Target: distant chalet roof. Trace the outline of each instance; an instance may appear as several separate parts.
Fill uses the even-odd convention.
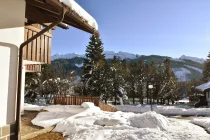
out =
[[[63,23],[74,27],[92,34],[96,34],[97,35],[99,34],[98,29],[98,25],[95,19],[78,4],[73,0],[26,0],[26,17],[28,20],[28,24],[32,24],[37,23],[44,25],[42,24],[50,23],[54,22],[58,17],[60,13],[61,12],[57,9],[62,9],[62,7],[65,7],[68,11],[64,18]],[[64,28],[64,26],[58,25],[59,26],[63,28]]]
[[[196,90],[204,92],[205,90],[210,89],[210,81],[208,82],[203,84],[199,86],[195,87]]]

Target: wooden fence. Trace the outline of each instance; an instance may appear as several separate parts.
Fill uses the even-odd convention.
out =
[[[111,112],[116,112],[117,110],[117,109],[109,105],[105,104],[101,102],[99,102],[99,106],[101,110]]]
[[[99,99],[98,97],[84,96],[56,96],[54,99],[54,104],[69,105],[80,105],[84,102],[93,102],[97,107],[99,104]]]
[[[57,96],[55,97],[54,98],[54,104],[69,105],[80,105],[84,102],[92,102],[102,110],[105,111],[112,112],[116,112],[117,110],[113,107],[109,105],[105,104],[101,102],[100,102],[98,97],[84,96]]]

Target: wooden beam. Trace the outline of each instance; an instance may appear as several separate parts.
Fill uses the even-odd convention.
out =
[[[99,34],[98,31],[94,30],[95,29],[91,26],[82,18],[76,13],[68,8],[67,7],[65,8],[69,9],[69,13],[65,16],[64,21],[64,23],[66,23],[77,28],[90,33],[92,34],[94,33]],[[57,18],[59,14],[57,10],[58,8],[57,9],[52,6],[53,5],[47,4],[43,1],[37,0],[26,0],[27,4],[37,7],[41,9],[46,12],[41,13],[47,14],[52,17]],[[63,7],[63,5],[57,0],[52,0],[53,3],[56,3],[56,6]],[[52,1],[47,2],[49,3]]]
[[[36,22],[34,23],[38,23],[42,24],[54,22],[56,19],[53,17],[48,15],[46,11],[37,7],[35,7],[31,5],[27,4],[26,7],[26,15],[25,15],[27,19]]]
[[[42,25],[46,27],[50,25],[51,24],[53,23],[43,23]],[[56,26],[55,26],[51,29],[54,30],[56,29]]]
[[[48,60],[48,43],[49,45],[48,40],[49,37],[45,36],[44,43],[45,41],[44,54],[44,63],[47,63],[48,62],[47,58]]]
[[[49,41],[48,48],[48,64],[51,64],[51,54],[52,42],[52,38],[49,37],[48,43]]]
[[[40,61],[40,57],[41,43],[41,37],[38,37],[37,40],[37,47],[36,60],[37,61],[39,62]]]
[[[23,59],[26,59],[27,46],[28,45],[24,46],[23,51]],[[25,31],[24,36],[24,41],[26,41],[28,36],[28,29],[25,28],[24,33]]]
[[[35,27],[31,26],[25,26],[25,28],[36,32],[40,32],[42,30]],[[44,33],[45,36],[52,37],[52,34],[48,32]]]
[[[28,47],[27,51],[27,55],[26,59],[29,60],[31,60],[31,54],[32,50],[31,52],[32,46],[32,42],[29,43],[27,49]],[[30,30],[28,30],[28,38],[26,39],[30,39],[33,35],[33,32]]]
[[[36,61],[36,56],[37,50],[36,52],[37,48],[37,40],[34,40],[32,43],[32,47],[33,45],[32,50],[32,61]],[[33,37],[36,33],[37,32],[33,32]]]
[[[44,35],[41,35],[41,47],[40,51],[42,51],[40,53],[41,57],[40,62],[44,62],[44,54],[45,44],[44,40],[45,42]]]

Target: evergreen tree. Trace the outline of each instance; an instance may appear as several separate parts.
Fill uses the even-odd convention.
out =
[[[210,53],[209,53],[207,61],[204,63],[203,77],[203,79],[205,82],[210,81]]]
[[[105,62],[105,57],[103,53],[103,44],[101,40],[98,36],[94,36],[94,35],[90,37],[90,41],[89,44],[86,49],[86,58],[84,58],[84,66],[82,80],[84,84],[84,93],[85,95],[100,96],[100,87],[102,83],[102,79],[103,75],[102,74],[102,70],[104,66]]]
[[[124,89],[125,83],[125,79],[123,79],[123,68],[120,60],[115,56],[114,57],[112,61],[111,59],[111,69],[112,85],[112,97],[114,98],[115,102],[116,105],[118,99],[122,98],[121,88]]]
[[[145,81],[145,76],[144,78],[145,74],[144,67],[145,69],[144,62],[141,60],[140,60],[137,65],[137,76],[136,74],[137,78],[137,95],[139,99],[139,100],[141,103],[142,105],[143,103],[143,99],[145,95],[144,94],[143,89],[145,88],[143,88]]]
[[[133,99],[133,104],[135,104],[135,99],[137,95],[137,91],[138,79],[138,72],[137,65],[134,61],[130,61],[129,66],[129,73],[127,77],[127,86],[130,92],[130,95]]]
[[[146,64],[144,68],[144,77],[145,87],[144,85],[145,91],[144,89],[147,100],[147,105],[148,103],[149,93],[148,86],[149,76],[150,72],[150,68],[148,64]]]
[[[168,100],[168,104],[169,104],[169,100],[171,99],[173,103],[177,95],[177,85],[178,87],[177,79],[171,68],[171,63],[169,59],[166,59],[164,62],[165,71],[164,72],[165,77],[164,78],[163,82],[163,86],[162,88],[164,92],[163,92],[162,96],[165,102],[165,98],[166,99]]]
[[[103,75],[102,76],[102,82],[100,90],[101,92],[101,97],[100,95],[101,100],[104,100],[106,104],[107,102],[112,96],[112,87],[113,83],[112,78],[112,72],[110,66],[110,64],[108,64],[107,60],[102,71]]]
[[[153,86],[153,88],[155,87],[157,81],[156,76],[156,72],[157,72],[156,68],[156,64],[153,60],[150,66],[150,69],[148,77],[148,84],[152,84]],[[150,99],[150,105],[151,103],[153,98],[154,90],[154,89],[147,89],[150,90],[148,92],[148,96]]]

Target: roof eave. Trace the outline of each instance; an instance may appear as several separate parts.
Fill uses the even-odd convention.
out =
[[[91,26],[82,18],[76,13],[68,8],[68,7],[64,5],[57,0],[26,0],[26,3],[30,5],[34,6],[45,11],[50,18],[58,18],[59,13],[58,12],[56,9],[61,9],[63,6],[68,11],[63,21],[63,23],[64,23],[79,29],[92,34],[99,35],[99,32]],[[31,15],[30,13],[29,15]]]

